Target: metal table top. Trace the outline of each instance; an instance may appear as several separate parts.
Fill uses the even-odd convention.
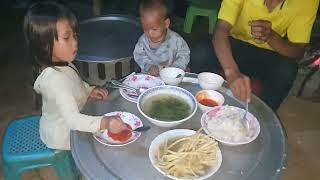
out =
[[[71,132],[71,151],[77,166],[85,177],[95,180],[100,179],[104,179],[157,180],[168,179],[158,172],[152,165],[148,156],[148,150],[152,140],[161,133],[170,129],[168,128],[161,128],[152,124],[140,114],[135,103],[128,102],[120,95],[118,89],[109,94],[108,100],[103,102],[88,102],[84,110],[84,114],[101,115],[113,111],[126,111],[135,114],[140,117],[144,124],[152,126],[149,131],[142,133],[141,137],[133,143],[126,146],[118,147],[110,147],[101,144],[94,139],[91,133],[87,133],[75,131]],[[260,134],[256,140],[246,145],[238,146],[227,146],[219,144],[222,154],[222,164],[217,173],[213,175],[210,179],[221,180],[258,180],[280,179],[281,170],[286,166],[287,160],[287,138],[284,130],[277,116],[258,98],[254,97],[249,106],[249,111],[256,116],[259,121],[261,128]],[[192,119],[176,127],[170,128],[171,129],[183,128],[196,130],[201,127],[200,120],[202,113],[199,108]],[[224,87],[218,90],[223,93],[225,97],[225,104],[242,107],[244,106],[233,97],[231,91]],[[195,95],[197,91],[202,90],[198,84],[186,83],[181,83],[179,86],[186,89]],[[189,73],[185,76],[194,77],[198,75]]]
[[[79,40],[79,52],[76,61],[95,62],[106,62],[122,58],[132,57],[134,48],[136,43],[138,39],[142,34],[142,30],[138,18],[132,16],[113,14],[115,15],[110,15],[92,18],[84,21],[79,24],[80,33]]]

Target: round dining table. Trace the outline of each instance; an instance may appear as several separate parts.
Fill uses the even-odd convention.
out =
[[[83,114],[94,115],[102,115],[114,111],[123,111],[133,113],[141,119],[144,125],[151,126],[151,129],[142,133],[140,137],[134,142],[125,146],[113,147],[104,145],[95,140],[92,133],[73,131],[71,133],[71,151],[76,165],[80,171],[87,179],[98,180],[111,180],[115,179],[132,180],[159,180],[168,179],[154,168],[151,163],[148,155],[149,147],[153,139],[163,132],[173,129],[187,129],[198,130],[201,126],[200,120],[203,112],[198,108],[197,112],[191,119],[180,125],[172,128],[167,128],[159,127],[154,125],[141,115],[137,108],[137,104],[126,100],[121,95],[117,89],[110,92],[106,101],[89,101],[83,110]],[[222,163],[220,169],[212,176],[208,179],[221,180],[261,180],[280,179],[281,172],[287,166],[287,138],[283,127],[276,114],[263,102],[258,97],[253,97],[249,105],[249,110],[258,120],[260,124],[260,134],[254,141],[246,145],[234,146],[228,146],[218,143],[222,153]],[[201,88],[197,81],[197,74],[190,73],[186,73],[184,80],[178,85],[195,95]],[[244,108],[243,104],[235,98],[227,87],[225,82],[222,87],[217,90],[224,95],[226,105],[238,106]]]

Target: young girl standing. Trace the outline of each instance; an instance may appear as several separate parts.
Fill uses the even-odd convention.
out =
[[[48,147],[53,149],[70,150],[70,131],[75,130],[89,132],[95,132],[103,129],[107,129],[113,133],[118,133],[125,129],[126,127],[119,117],[88,116],[80,113],[88,98],[93,98],[99,100],[105,100],[108,92],[104,89],[90,86],[80,78],[76,68],[72,63],[76,56],[78,48],[77,31],[77,21],[74,15],[65,7],[58,3],[46,1],[34,4],[29,9],[25,16],[24,23],[24,31],[27,44],[34,62],[34,68],[38,70],[39,74],[34,84],[34,90],[42,96],[42,115],[40,121],[40,138]]]

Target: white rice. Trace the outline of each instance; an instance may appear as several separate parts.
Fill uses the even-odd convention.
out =
[[[207,116],[206,123],[207,121],[207,128],[210,133],[215,137],[228,142],[240,142],[248,140],[250,137],[250,132],[247,131],[242,124],[241,119],[243,117],[244,113],[241,109],[230,106],[222,106],[220,110],[212,117]]]

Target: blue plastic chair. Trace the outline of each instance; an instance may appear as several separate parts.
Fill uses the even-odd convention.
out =
[[[67,179],[69,180],[78,179],[78,174],[76,173],[74,163],[70,152],[68,151],[55,150],[47,148],[45,144],[41,141],[39,133],[39,124],[40,116],[32,116],[16,120],[10,123],[6,131],[4,139],[2,155],[3,162],[4,176],[6,180],[21,180],[21,175],[24,171],[51,166],[53,166],[59,179]]]

